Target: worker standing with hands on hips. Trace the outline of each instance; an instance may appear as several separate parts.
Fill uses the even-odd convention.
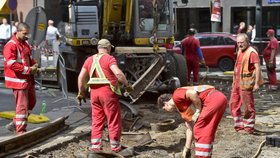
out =
[[[270,41],[267,45],[267,46],[264,50],[263,55],[266,65],[267,70],[267,74],[269,82],[269,87],[267,87],[271,90],[277,90],[278,88],[277,83],[276,66],[276,58],[278,51],[279,46],[278,43],[277,39],[275,37],[275,31],[272,29],[268,29],[266,35],[267,33],[267,37],[271,40]]]
[[[116,59],[110,55],[111,49],[114,46],[106,39],[101,39],[98,43],[98,53],[94,55],[87,58],[82,68],[78,78],[78,86],[79,92],[77,98],[80,105],[82,100],[86,99],[84,85],[85,78],[89,76],[89,80],[88,85],[90,85],[90,99],[92,110],[92,121],[91,144],[91,151],[102,150],[102,133],[106,119],[108,124],[110,142],[111,146],[111,150],[115,152],[119,152],[122,148],[120,141],[122,126],[121,114],[121,110],[119,102],[118,95],[121,95],[120,86],[119,88],[118,82],[120,82],[126,87],[126,91],[131,91],[132,89],[125,76],[123,72],[118,67]]]
[[[7,43],[4,48],[3,52],[4,58],[4,69],[5,83],[6,87],[12,89],[15,97],[16,105],[16,114],[13,120],[10,124],[6,125],[6,128],[12,131],[15,130],[17,135],[21,134],[26,132],[27,123],[27,119],[29,115],[33,109],[36,103],[35,86],[34,74],[36,74],[40,72],[38,65],[34,59],[32,59],[31,48],[27,41],[29,37],[29,33],[30,27],[25,23],[19,23],[17,27],[17,31]]]
[[[250,46],[249,40],[248,36],[244,33],[237,34],[237,40],[238,52],[234,70],[232,89],[230,104],[231,114],[233,118],[234,122],[234,129],[238,132],[244,129],[247,133],[251,134],[254,132],[254,128],[256,111],[254,105],[254,96],[253,92],[258,91],[260,87],[263,83],[261,72],[260,63],[258,54],[254,48]],[[241,108],[242,103],[244,107],[244,117],[242,117]]]
[[[194,135],[195,145],[195,156],[198,158],[210,158],[212,153],[213,144],[216,131],[219,123],[225,111],[228,104],[227,100],[225,95],[219,91],[215,89],[215,87],[208,85],[201,85],[197,86],[193,86],[181,87],[175,90],[173,94],[163,94],[159,97],[157,102],[160,107],[167,111],[172,112],[176,108],[179,112],[184,120],[187,127],[186,134],[186,143],[182,153],[181,158],[191,158],[191,147],[192,137]],[[190,108],[191,104],[193,104],[196,110],[194,114]],[[193,135],[192,134],[192,127],[193,129]]]
[[[206,66],[205,60],[204,59],[203,54],[200,48],[200,41],[193,36],[196,34],[196,29],[192,28],[191,27],[188,31],[188,35],[186,38],[182,40],[181,45],[186,59],[188,71],[187,72],[188,74],[187,79],[187,83],[190,83],[191,75],[191,71],[193,74],[193,85],[198,85],[199,83],[199,65],[200,63],[205,66]]]

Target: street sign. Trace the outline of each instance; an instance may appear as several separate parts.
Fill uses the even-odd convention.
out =
[[[276,3],[280,3],[280,0],[267,0],[268,2],[268,4]]]
[[[16,10],[17,6],[17,0],[8,0],[7,7],[11,10],[9,11],[13,11],[12,12]]]
[[[29,12],[26,17],[25,23],[26,22],[30,27],[30,32],[32,36],[28,39],[29,44],[38,46],[45,38],[47,27],[47,17],[44,9],[43,8],[38,6],[39,7],[35,7],[31,10]]]

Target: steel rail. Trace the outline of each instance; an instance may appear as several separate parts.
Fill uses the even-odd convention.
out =
[[[39,143],[55,135],[68,128],[69,126],[65,124],[65,120],[69,117],[61,117],[53,121],[42,127],[39,127],[23,134],[12,137],[8,139],[2,140],[0,142],[0,157],[3,157],[7,155],[15,153]]]

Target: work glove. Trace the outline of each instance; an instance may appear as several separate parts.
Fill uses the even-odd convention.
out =
[[[76,98],[78,105],[81,106],[82,105],[82,101],[83,99],[84,103],[86,103],[86,99],[85,94],[84,92],[79,92]]]
[[[132,92],[134,89],[131,84],[127,84],[129,85],[125,87],[125,92],[122,94],[126,97],[128,97],[130,92]]]
[[[200,114],[200,110],[198,109],[195,110],[197,111],[193,114],[192,119],[192,120],[195,124]]]
[[[125,92],[129,93],[133,91],[134,89],[131,84],[127,84],[129,85],[125,87]]]
[[[204,66],[206,66],[206,63],[204,59],[202,59],[201,61],[200,59],[200,64]]]
[[[273,69],[274,67],[274,66],[273,62],[269,62],[268,67],[268,68]]]
[[[191,149],[190,149],[185,146],[180,157],[181,158],[191,158]]]
[[[31,69],[30,74],[34,74],[32,75],[37,74],[38,68],[34,65],[30,67]]]

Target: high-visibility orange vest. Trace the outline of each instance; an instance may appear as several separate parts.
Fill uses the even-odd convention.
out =
[[[256,53],[258,56],[258,54],[254,48],[250,47],[244,52],[244,55],[242,61],[240,73],[240,85],[241,89],[246,90],[253,90],[254,84],[255,86],[256,74],[256,70],[254,69],[250,71],[249,69],[248,71],[250,58],[251,53]],[[261,73],[260,75],[260,79],[258,84],[261,85],[262,85],[264,81],[263,80]],[[239,57],[240,52],[239,50],[238,55]],[[238,57],[237,58],[238,60]]]
[[[97,54],[93,55],[93,60],[90,72],[90,78],[87,84],[90,85],[107,84],[109,84],[112,91],[118,95],[121,95],[121,93],[119,85],[115,86],[113,86],[111,82],[107,79],[100,65],[99,61],[100,59],[104,54],[103,53],[101,54]],[[97,72],[98,76],[97,78],[96,75],[94,75],[95,70]]]

